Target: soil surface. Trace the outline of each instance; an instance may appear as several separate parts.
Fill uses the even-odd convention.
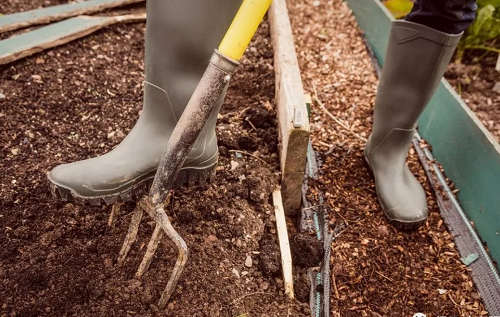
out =
[[[123,265],[117,265],[116,260],[135,204],[124,205],[112,228],[107,225],[111,207],[78,207],[57,202],[48,192],[46,173],[59,163],[79,160],[105,153],[117,145],[135,123],[142,105],[144,42],[145,24],[117,25],[75,42],[0,68],[0,92],[6,96],[0,103],[0,171],[0,316],[289,316],[310,316],[308,304],[288,300],[283,293],[279,253],[270,194],[278,186],[279,166],[277,154],[277,136],[274,108],[274,73],[268,25],[264,22],[233,80],[217,126],[221,157],[216,181],[208,186],[177,189],[168,211],[175,226],[188,244],[190,255],[187,266],[166,310],[161,312],[155,306],[168,279],[177,255],[173,244],[167,241],[161,245],[147,274],[142,278],[134,277],[155,224],[148,218],[143,221],[138,239]]]
[[[488,130],[492,133],[498,142],[500,142],[500,73],[494,69],[499,54],[489,53],[484,55],[483,51],[466,52],[462,63],[451,63],[445,76],[466,103],[475,113]]]
[[[412,316],[419,311],[430,316],[478,316],[487,314],[467,268],[461,261],[450,234],[443,223],[434,196],[415,152],[411,148],[408,165],[424,186],[427,193],[430,212],[429,220],[416,232],[401,232],[388,224],[377,201],[374,184],[363,158],[364,141],[370,133],[377,82],[377,78],[359,28],[347,5],[341,1],[288,0],[289,8],[305,90],[313,96],[311,122],[313,146],[322,156],[322,177],[311,189],[312,194],[320,190],[325,193],[330,211],[329,220],[332,228],[343,225],[347,228],[333,242],[331,253],[332,288],[331,303],[331,316]],[[348,128],[343,127],[333,120],[327,111]],[[326,112],[319,104],[325,104]]]
[[[0,14],[8,14],[26,11],[56,5],[65,4],[71,2],[71,0],[14,0],[10,0],[0,4]]]

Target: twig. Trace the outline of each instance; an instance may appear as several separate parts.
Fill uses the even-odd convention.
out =
[[[257,129],[253,123],[252,123],[248,117],[247,118],[246,116],[245,121],[249,123],[253,129],[253,130],[257,131]]]
[[[314,96],[315,94],[314,99],[316,102],[320,107],[326,114],[343,128],[347,131],[352,134],[356,137],[364,142],[367,142],[367,139],[349,129],[349,127],[338,118],[331,113],[331,112],[327,110],[325,106],[319,99],[315,85],[313,83]]]
[[[331,272],[332,278],[332,283],[333,285],[336,298],[336,299],[340,299],[339,292],[337,286],[335,275],[333,271]]]
[[[374,272],[376,273],[382,277],[388,280],[393,283],[394,283],[394,280],[388,277],[377,271]]]
[[[264,292],[251,292],[253,293],[249,293],[242,296],[236,299],[228,305],[230,306],[234,305],[237,302],[247,297],[259,294],[271,295],[271,294]]]
[[[245,155],[250,156],[266,164],[268,164],[267,162],[255,155],[251,153],[245,151],[239,150],[229,150],[229,152],[236,153],[244,154]]]

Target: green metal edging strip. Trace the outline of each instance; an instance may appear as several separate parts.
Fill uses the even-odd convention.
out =
[[[443,166],[447,176],[454,181],[456,188],[460,189],[457,198],[470,220],[472,220],[482,240],[487,243],[492,258],[497,261],[497,269],[500,262],[500,147],[498,143],[456,93],[444,78],[437,91],[419,120],[419,132],[433,146],[433,153],[436,158]],[[384,63],[386,47],[390,32],[392,17],[380,0],[346,0],[354,14],[360,27],[364,32],[367,40],[380,64]]]

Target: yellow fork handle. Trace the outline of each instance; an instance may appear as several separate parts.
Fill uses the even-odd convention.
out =
[[[251,40],[270,5],[273,0],[244,0],[220,45],[218,50],[225,56],[238,61],[240,60],[244,52]]]

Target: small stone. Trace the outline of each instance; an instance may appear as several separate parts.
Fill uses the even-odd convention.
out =
[[[260,288],[263,290],[267,290],[269,287],[269,283],[267,282],[263,282],[262,284],[261,282]]]
[[[384,225],[380,225],[378,228],[378,233],[383,236],[387,236],[389,235],[389,231],[388,227]]]
[[[231,160],[231,171],[234,171],[239,165],[239,163],[235,161]]]
[[[110,139],[111,139],[115,136],[116,132],[115,131],[111,131],[113,132],[108,133],[107,138]]]
[[[500,81],[495,83],[493,89],[491,89],[495,92],[500,94]]]
[[[111,258],[108,258],[104,259],[104,267],[107,269],[111,269],[113,266],[113,260]]]
[[[40,81],[42,77],[39,75],[32,75],[31,78],[36,81]]]
[[[118,130],[117,128],[116,133],[117,138],[122,139],[127,135],[123,134],[125,133],[119,129]]]
[[[214,242],[218,240],[218,238],[214,235],[210,235],[207,237],[207,241],[208,240],[212,242]]]
[[[45,62],[46,61],[42,58],[37,58],[36,60],[36,64],[44,64]]]
[[[448,291],[444,289],[438,289],[439,294],[442,295],[446,293]]]
[[[245,261],[245,266],[249,268],[252,267],[253,263],[252,257],[251,256],[247,256],[246,260]]]
[[[13,155],[17,155],[19,153],[19,149],[15,148],[14,148],[10,150]]]
[[[2,93],[0,93],[0,100],[2,100],[6,99],[6,96]]]
[[[233,267],[232,272],[239,280],[240,276],[240,275],[237,269],[235,267],[234,269]]]

